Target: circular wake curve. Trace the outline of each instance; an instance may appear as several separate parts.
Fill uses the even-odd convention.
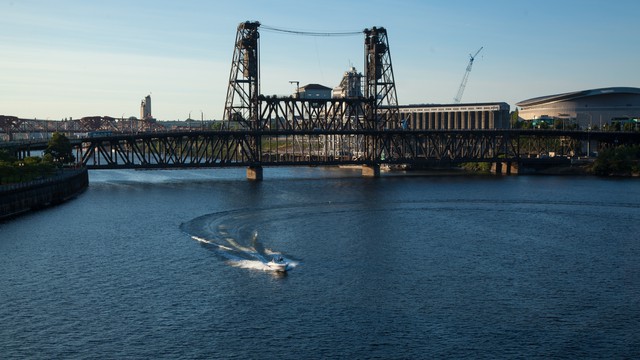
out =
[[[265,246],[271,238],[290,235],[282,233],[292,226],[306,227],[305,223],[318,223],[324,221],[357,221],[350,215],[364,215],[375,212],[420,212],[426,214],[446,213],[450,211],[466,212],[500,213],[504,211],[528,214],[532,211],[548,214],[574,214],[578,208],[582,213],[588,208],[590,213],[599,213],[603,207],[624,208],[640,208],[639,204],[625,203],[607,203],[584,201],[540,201],[529,199],[518,200],[484,199],[439,199],[423,200],[417,199],[383,203],[376,202],[368,203],[339,203],[331,202],[315,204],[274,206],[269,208],[231,210],[204,215],[182,224],[181,229],[205,247],[215,253],[227,263],[233,266],[266,271],[273,270],[267,264],[272,258],[281,256],[290,264],[289,269],[295,268],[301,262],[293,257]],[[259,239],[258,230],[267,236],[265,240]]]

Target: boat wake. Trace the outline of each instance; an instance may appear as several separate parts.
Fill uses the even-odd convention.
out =
[[[299,265],[299,261],[291,258],[280,252],[265,247],[259,239],[257,230],[246,231],[243,219],[232,216],[224,216],[214,219],[209,215],[191,221],[181,225],[181,229],[206,248],[212,251],[228,265],[241,268],[268,272],[281,273],[291,270]],[[273,259],[281,259],[280,264],[287,264],[284,266],[280,265],[276,266]]]

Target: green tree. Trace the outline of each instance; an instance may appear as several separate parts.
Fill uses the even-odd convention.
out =
[[[213,130],[221,130],[222,128],[222,122],[220,121],[215,121],[210,125],[210,129]]]
[[[594,163],[593,168],[594,173],[598,175],[629,175],[638,171],[640,156],[640,145],[635,145],[633,146],[621,146],[614,148],[607,149],[601,152]]]
[[[44,156],[45,159],[33,156],[22,159],[18,159],[12,156],[5,150],[0,150],[0,184],[6,184],[30,181],[45,178],[55,174],[56,169],[50,154]]]
[[[8,151],[4,149],[1,149],[0,152],[0,161],[9,162],[15,161],[15,159],[14,157],[10,155]]]
[[[521,128],[524,129],[532,129],[533,127],[532,122],[530,121],[524,121],[526,122],[522,122]]]
[[[476,163],[465,163],[461,164],[461,167],[468,171],[472,172],[481,173],[487,174],[491,172],[491,163],[487,162],[478,162]]]
[[[76,159],[73,155],[73,151],[72,146],[69,140],[65,135],[58,132],[55,132],[52,137],[48,143],[48,147],[44,152],[44,154],[50,154],[52,157],[54,162],[57,162],[63,164],[72,162]]]
[[[520,128],[517,126],[519,122],[519,112],[516,108],[516,110],[511,112],[510,115],[510,120],[512,128]]]

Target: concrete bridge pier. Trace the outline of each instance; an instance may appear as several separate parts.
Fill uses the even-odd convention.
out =
[[[496,174],[499,175],[513,175],[518,174],[518,168],[517,163],[514,163],[510,161],[506,161],[504,162],[498,162],[492,163],[492,167],[491,171]]]
[[[362,168],[362,176],[367,177],[373,177],[375,178],[380,177],[380,165],[363,165]]]
[[[491,172],[497,175],[502,175],[506,173],[504,172],[503,171],[503,163],[501,162],[493,162],[491,165]]]
[[[259,181],[263,180],[263,170],[262,166],[251,166],[247,168],[247,179],[250,180]]]

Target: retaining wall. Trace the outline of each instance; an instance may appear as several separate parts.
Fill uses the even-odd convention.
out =
[[[0,220],[16,216],[26,212],[58,204],[75,197],[87,188],[89,183],[87,168],[81,169],[66,169],[60,174],[44,180],[33,181],[24,183],[7,185],[0,186]]]

